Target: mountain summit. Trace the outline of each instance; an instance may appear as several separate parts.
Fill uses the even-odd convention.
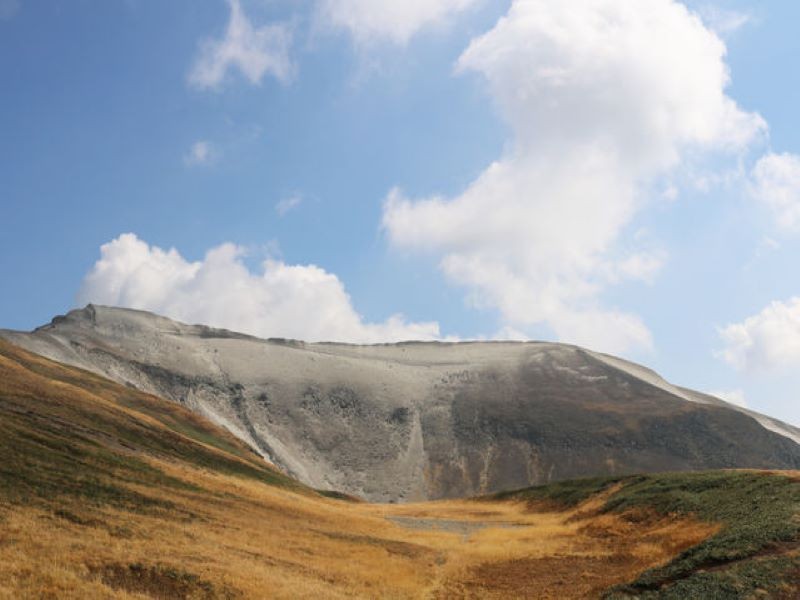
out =
[[[199,325],[188,325],[142,311],[91,305],[60,317],[30,333],[0,330],[0,337],[48,358],[92,371],[129,386],[173,400],[227,428],[277,466],[307,485],[355,494],[376,501],[406,501],[467,496],[590,475],[725,468],[800,469],[800,429],[697,392],[672,385],[647,368],[623,360],[570,345],[536,342],[413,342],[366,346],[264,339]]]

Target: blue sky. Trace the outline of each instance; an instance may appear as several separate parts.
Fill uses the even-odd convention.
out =
[[[0,0],[0,258],[2,327],[30,329],[86,301],[125,305],[265,335],[372,342],[408,338],[530,338],[573,342],[616,353],[649,365],[676,383],[715,393],[798,424],[800,375],[800,135],[795,108],[800,105],[799,6],[795,1],[679,3],[672,0],[492,1],[239,0],[202,2]]]

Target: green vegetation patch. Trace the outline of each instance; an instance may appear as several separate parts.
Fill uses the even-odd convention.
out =
[[[761,598],[793,600],[797,598],[800,587],[800,561],[799,557],[780,556],[773,558],[758,558],[732,564],[727,568],[704,570],[691,573],[686,577],[657,589],[643,589],[634,585],[622,586],[606,594],[606,600],[623,600],[632,596],[645,600],[653,599],[666,600]]]
[[[54,498],[71,497],[88,505],[99,506],[108,504],[134,511],[175,508],[170,502],[136,492],[124,484],[131,483],[187,489],[189,484],[168,476],[135,457],[115,454],[93,444],[81,443],[80,436],[71,441],[54,435],[38,422],[36,431],[0,411],[0,426],[3,431],[0,441],[0,499],[15,504],[49,504]]]
[[[534,506],[566,509],[573,508],[594,496],[621,484],[606,500],[601,512],[628,513],[645,512],[678,518],[691,518],[722,525],[717,534],[683,552],[667,564],[644,572],[635,581],[611,589],[605,597],[614,599],[629,598],[747,598],[751,597],[800,598],[800,479],[789,474],[747,471],[710,471],[698,472],[580,479],[496,494],[485,498],[495,500],[525,500]]]
[[[623,480],[624,478],[595,477],[559,482],[517,490],[498,493],[482,498],[488,500],[516,500],[527,501],[533,504],[542,504],[564,509],[574,507],[595,495],[604,491]]]
[[[719,533],[682,553],[665,566],[646,571],[635,581],[614,591],[611,597],[627,594],[645,597],[654,594],[660,597],[674,597],[666,594],[680,594],[684,597],[744,597],[768,586],[779,587],[788,581],[798,566],[797,552],[800,540],[800,482],[788,476],[769,473],[715,471],[711,472],[633,477],[607,501],[604,511],[622,512],[634,509],[651,510],[663,515],[692,516],[701,520],[721,524]],[[736,596],[709,596],[704,590],[711,590],[718,586],[720,591],[737,589]],[[689,590],[696,595],[687,596]]]

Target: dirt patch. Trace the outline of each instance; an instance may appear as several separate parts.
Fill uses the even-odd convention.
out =
[[[113,590],[144,594],[158,600],[190,599],[215,600],[227,600],[241,597],[236,591],[229,588],[222,590],[216,587],[212,583],[202,580],[196,575],[173,567],[162,565],[147,566],[139,563],[126,565],[122,564],[109,564],[89,567],[90,572]]]
[[[542,558],[520,559],[484,564],[472,569],[465,578],[441,591],[438,595],[440,599],[457,597],[472,598],[527,598],[550,599],[577,598],[597,598],[603,590],[609,587],[609,570],[619,573],[619,581],[624,580],[625,566],[635,562],[634,557],[623,555],[613,555],[606,557],[592,557],[558,556]]]

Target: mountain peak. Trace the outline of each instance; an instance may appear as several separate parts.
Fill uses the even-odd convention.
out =
[[[472,495],[589,475],[618,475],[632,472],[721,468],[800,468],[800,430],[668,382],[647,367],[575,346],[550,343],[406,343],[363,346],[262,339],[200,325],[187,325],[147,312],[88,304],[30,333],[0,332],[0,337],[50,358],[87,369],[124,384],[173,400],[222,425],[266,458],[306,484],[318,488],[337,489],[372,500],[399,501]]]

